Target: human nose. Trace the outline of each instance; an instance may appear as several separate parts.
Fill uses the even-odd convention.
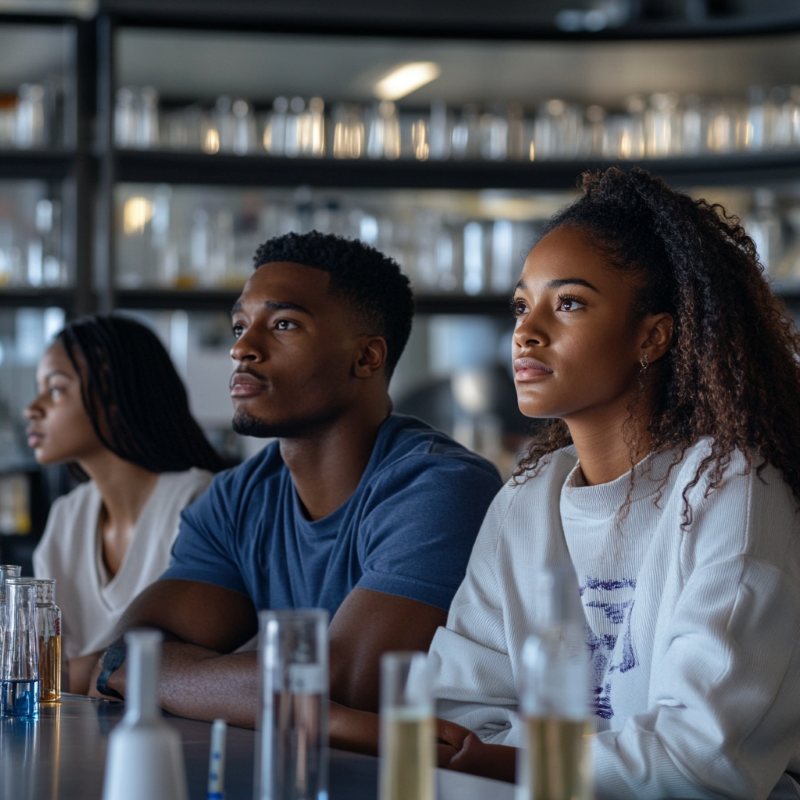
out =
[[[547,331],[547,324],[546,311],[538,305],[533,305],[527,313],[517,318],[517,323],[514,331],[513,340],[514,345],[519,348],[534,346],[547,346],[550,342],[550,337]]]
[[[32,421],[40,419],[44,416],[43,408],[42,410],[40,403],[41,399],[41,395],[39,395],[28,405],[24,412],[25,420]]]
[[[239,336],[231,349],[230,354],[235,361],[257,363],[265,360],[266,356],[263,339],[257,335],[257,330],[255,326],[250,326]]]

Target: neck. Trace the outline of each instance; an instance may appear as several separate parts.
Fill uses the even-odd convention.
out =
[[[632,398],[627,396],[614,403],[585,412],[565,420],[569,428],[585,481],[589,485],[597,485],[613,481],[630,471],[632,464],[637,464],[650,453],[650,441],[647,433],[646,414],[640,413],[637,420],[624,427],[629,417],[628,406]]]
[[[342,505],[355,491],[372,454],[380,426],[391,412],[391,403],[387,395],[382,402],[370,404],[367,408],[361,405],[354,406],[328,424],[303,437],[280,439],[281,455],[291,474],[299,498],[310,520],[317,520],[329,515]]]
[[[78,462],[81,467],[96,484],[102,497],[105,516],[111,527],[119,531],[133,529],[158,480],[158,474],[146,470],[119,457],[104,448],[102,451]]]

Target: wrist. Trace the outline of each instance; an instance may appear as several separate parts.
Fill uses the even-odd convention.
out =
[[[127,653],[124,639],[120,638],[108,647],[101,658],[101,668],[96,681],[96,689],[100,695],[123,700],[124,696],[118,689],[124,690],[119,681],[113,679],[115,675],[125,663]]]

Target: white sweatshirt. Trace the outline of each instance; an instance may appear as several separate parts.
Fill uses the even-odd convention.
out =
[[[694,513],[689,530],[681,529],[684,490],[710,447],[701,441],[673,468],[661,495],[657,489],[674,455],[651,456],[636,467],[630,512],[620,523],[617,515],[629,492],[630,473],[609,484],[585,486],[573,447],[554,452],[538,476],[520,485],[506,484],[490,507],[474,548],[464,582],[453,600],[446,628],[439,628],[430,649],[440,715],[474,730],[485,742],[519,746],[522,734],[515,714],[521,650],[532,623],[531,579],[538,569],[570,557],[578,576],[588,628],[598,724],[592,747],[595,788],[598,798],[766,798],[777,784],[793,798],[796,785],[783,771],[800,772],[800,520],[795,499],[777,471],[767,466],[759,477],[746,471],[742,454],[734,454],[722,485],[705,497],[708,475],[686,493]]]

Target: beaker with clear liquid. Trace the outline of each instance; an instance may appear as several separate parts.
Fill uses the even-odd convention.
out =
[[[290,609],[275,611],[261,611],[259,641],[261,684],[260,741],[256,757],[255,800],[327,800],[328,760],[328,611],[323,609]]]
[[[21,578],[6,579],[6,626],[2,659],[0,666],[0,715],[32,719],[37,718],[39,713],[39,668],[35,618],[35,586]]]

